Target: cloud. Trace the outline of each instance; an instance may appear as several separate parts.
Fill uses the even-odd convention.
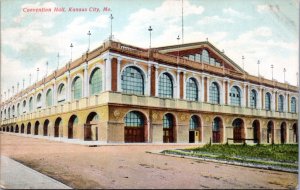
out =
[[[223,13],[233,17],[236,17],[242,19],[252,19],[252,17],[243,13],[240,12],[234,9],[230,8],[226,8],[222,10]]]
[[[222,18],[216,15],[214,16],[207,16],[198,21],[198,24],[204,25],[209,24],[224,23],[233,23],[235,22],[231,19],[227,18]]]

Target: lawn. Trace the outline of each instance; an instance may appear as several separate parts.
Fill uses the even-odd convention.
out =
[[[268,166],[297,169],[298,163],[298,145],[291,144],[269,145],[227,145],[229,144],[221,145],[211,145],[209,144],[202,147],[188,149],[166,150],[161,153],[168,154],[174,154],[184,156],[188,156],[201,158],[205,158],[217,160],[245,163]]]

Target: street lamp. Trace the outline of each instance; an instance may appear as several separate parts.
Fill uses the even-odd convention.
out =
[[[179,42],[180,38],[178,34],[177,40],[178,42],[178,46],[177,59],[177,65],[179,62]]]
[[[89,53],[90,45],[90,40],[91,32],[89,30],[87,34],[88,36],[88,50],[87,50]]]
[[[110,40],[112,40],[112,22],[113,18],[114,18],[112,14],[110,15],[111,23],[111,27]]]
[[[71,57],[70,61],[72,61],[72,48],[74,47],[72,43],[70,45],[71,53]]]
[[[150,33],[150,42],[149,49],[151,49],[151,33],[153,29],[152,30],[151,26],[149,26],[148,30]]]
[[[272,81],[273,79],[273,72],[274,66],[275,65],[271,64],[272,74]]]
[[[285,82],[285,78],[286,68],[283,69],[284,75],[284,84]]]

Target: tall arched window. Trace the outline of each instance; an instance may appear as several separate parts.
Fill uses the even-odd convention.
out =
[[[241,94],[240,90],[237,86],[233,86],[231,89],[229,96],[230,96],[231,104],[232,105],[237,106],[241,106]]]
[[[49,89],[46,94],[46,106],[52,106],[52,91],[53,90]]]
[[[94,69],[91,75],[89,83],[90,85],[90,95],[94,95],[101,92],[102,90],[102,73],[101,69],[97,68],[95,69]]]
[[[195,115],[193,115],[190,119],[189,125],[190,123],[189,128],[191,130],[197,130],[195,129],[199,128],[199,120],[197,116]]]
[[[57,101],[60,103],[65,101],[66,92],[65,87],[65,86],[63,83],[59,85],[57,93]]]
[[[284,104],[284,99],[283,95],[279,95],[278,100],[278,110],[279,112],[283,112]]]
[[[125,126],[128,127],[143,127],[144,125],[144,121],[143,117],[141,113],[134,111],[130,111],[132,112],[127,113],[125,117]]]
[[[211,83],[211,84],[209,88],[209,97],[210,99],[209,98],[210,103],[216,104],[220,104],[220,93],[218,85],[216,82],[215,82]]]
[[[15,106],[13,104],[12,111],[12,117],[16,116],[15,115]]]
[[[33,98],[32,96],[29,100],[29,111],[30,113],[33,109]]]
[[[73,100],[77,100],[81,98],[82,96],[82,80],[81,78],[77,76],[73,81],[72,86],[72,98]]]
[[[42,104],[42,99],[41,101],[42,97],[42,95],[40,92],[37,97],[37,99],[36,104],[37,108],[41,108]]]
[[[271,110],[271,95],[268,91],[265,95],[265,109],[269,111]]]
[[[170,75],[171,74],[165,73],[161,74],[161,75],[159,79],[159,96],[165,98],[173,98],[173,84],[172,79]]]
[[[207,63],[209,63],[209,54],[207,50],[202,50],[202,62]]]
[[[18,103],[17,106],[17,116],[21,115],[20,114],[20,103]]]
[[[10,108],[8,108],[8,118],[10,118],[11,117],[10,112]]]
[[[296,113],[296,99],[297,98],[293,97],[291,99],[291,111],[292,113]]]
[[[122,85],[121,83],[122,89],[122,91],[125,93],[141,95],[144,95],[144,79],[142,73],[142,71],[138,68],[133,66],[129,66],[123,70],[121,77]]]
[[[23,113],[27,112],[26,111],[26,100],[24,100],[23,103]]]
[[[210,58],[210,64],[215,66],[216,64],[216,62],[214,58]]]
[[[251,90],[250,99],[250,107],[252,108],[256,108],[257,106],[257,94],[255,90],[253,90],[255,89]]]
[[[193,78],[189,78],[186,83],[186,98],[187,100],[198,101],[198,87],[195,79]]]

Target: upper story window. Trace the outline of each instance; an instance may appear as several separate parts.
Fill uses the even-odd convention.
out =
[[[193,78],[189,78],[186,83],[186,99],[189,100],[194,101],[198,101],[198,87],[195,79]]]
[[[20,114],[20,103],[18,103],[17,106],[17,116],[21,115]]]
[[[4,117],[6,120],[7,117],[6,112],[6,108],[4,111]]]
[[[13,106],[12,109],[12,117],[16,116],[15,115],[15,106]]]
[[[271,95],[268,91],[265,95],[265,109],[268,111],[272,110],[271,109]]]
[[[215,66],[216,64],[216,62],[214,58],[210,58],[210,64]]]
[[[297,98],[293,97],[291,99],[291,111],[292,113],[296,113],[296,99]]]
[[[189,55],[189,60],[194,61],[195,61],[195,55]]]
[[[235,86],[234,85],[231,89],[229,96],[230,96],[231,105],[236,106],[241,106],[241,93],[239,87]]]
[[[201,62],[201,55],[199,54],[195,54],[195,61],[197,62]]]
[[[202,50],[202,62],[207,63],[209,63],[209,54],[207,50]]]
[[[72,91],[71,89],[72,94],[72,98],[73,100],[77,100],[81,98],[82,96],[82,80],[81,78],[77,76],[73,81],[72,86]]]
[[[100,93],[102,90],[102,73],[101,69],[97,68],[95,69],[94,69],[91,75],[89,83],[90,85],[90,95],[94,95]]]
[[[53,90],[49,89],[46,94],[46,106],[52,106],[52,99],[53,99],[52,95],[52,91]]]
[[[284,99],[283,95],[279,95],[278,100],[278,110],[279,112],[283,112],[284,106]]]
[[[158,93],[159,91],[159,97],[168,98],[173,98],[173,84],[172,79],[170,75],[171,74],[165,73],[161,74],[161,75],[159,79],[159,88]]]
[[[8,108],[8,118],[10,118],[11,117],[10,112],[10,108]]]
[[[23,103],[23,113],[27,112],[26,111],[26,100],[24,100]]]
[[[42,95],[40,92],[37,97],[37,99],[36,104],[37,108],[41,108],[42,106],[42,99],[41,101],[42,97]]]
[[[257,92],[253,89],[252,91],[251,89],[250,100],[250,107],[253,108],[257,108]]]
[[[218,84],[216,82],[212,82],[209,88],[209,102],[215,104],[220,104],[220,93]]]
[[[125,117],[125,126],[128,127],[143,127],[144,125],[144,119],[143,115],[140,112],[132,111],[128,113],[127,113]]]
[[[195,129],[199,128],[199,120],[197,116],[195,115],[193,115],[190,119],[189,125],[189,129],[192,130],[197,130]]]
[[[65,86],[63,83],[59,85],[58,90],[58,95],[57,96],[58,102],[64,102],[65,100],[66,93]]]
[[[31,112],[33,109],[33,98],[31,97],[29,101],[29,111]]]
[[[122,81],[121,87],[122,85],[122,91],[125,93],[141,95],[144,95],[144,79],[142,73],[142,71],[138,68],[133,66],[129,66],[123,70],[121,77],[121,83]]]

